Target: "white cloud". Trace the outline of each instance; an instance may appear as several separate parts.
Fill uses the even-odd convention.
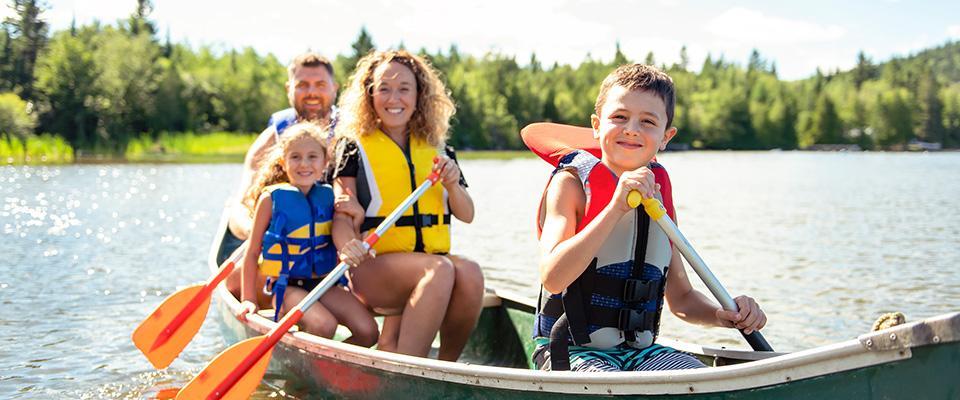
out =
[[[737,7],[725,11],[708,22],[704,28],[707,32],[715,35],[719,38],[735,41],[747,45],[770,44],[782,45],[807,43],[828,42],[842,38],[846,33],[843,28],[835,25],[826,26],[808,22],[767,15],[757,11]]]
[[[955,38],[960,38],[960,25],[952,25],[947,27],[946,32],[948,36],[948,37]]]

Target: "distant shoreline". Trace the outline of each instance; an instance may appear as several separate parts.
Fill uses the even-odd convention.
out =
[[[222,132],[199,134],[188,133],[164,133],[154,137],[145,135],[130,142],[122,155],[105,150],[91,151],[75,150],[60,138],[50,135],[30,136],[25,144],[15,139],[9,144],[0,140],[0,165],[53,165],[76,164],[159,164],[242,163],[247,150],[258,134]],[[465,160],[505,160],[537,157],[533,152],[526,150],[476,150],[458,149],[457,158]],[[898,149],[878,150],[864,150],[855,145],[839,144],[835,145],[818,145],[802,150],[781,150],[807,152],[931,152],[956,152],[960,149],[922,150],[915,147],[902,146]],[[712,149],[698,149],[682,143],[668,147],[667,152],[770,151],[782,151],[779,149],[753,150]]]
[[[134,159],[105,155],[89,155],[69,160],[49,160],[31,159],[25,162],[21,159],[4,156],[0,161],[0,166],[37,166],[70,165],[125,164],[239,164],[243,162],[244,154],[222,154],[204,155],[188,154],[184,155],[172,154],[156,154],[144,155]],[[536,154],[530,151],[522,150],[466,150],[457,152],[458,160],[497,160],[530,159],[536,158]],[[960,149],[946,149],[935,151],[841,151],[811,150],[785,150],[782,152],[813,153],[958,153]],[[782,151],[777,149],[769,150],[699,150],[671,151],[666,153],[684,153],[689,152],[698,153],[733,152],[777,152]]]

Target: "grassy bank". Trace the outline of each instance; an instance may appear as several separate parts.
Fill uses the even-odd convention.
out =
[[[207,134],[181,133],[169,134],[165,132],[155,139],[148,136],[142,136],[129,144],[125,156],[126,160],[132,162],[242,162],[247,150],[256,138],[256,134],[243,134],[223,132],[216,132]]]
[[[0,164],[47,164],[70,163],[74,161],[74,152],[71,146],[59,136],[47,134],[28,136],[25,141],[15,137],[0,140]]]
[[[131,141],[122,157],[105,152],[75,151],[62,138],[52,135],[29,136],[24,151],[24,143],[17,139],[13,139],[9,142],[0,139],[0,164],[60,164],[78,162],[107,163],[116,162],[205,163],[242,163],[246,151],[256,138],[256,134],[220,132],[205,134],[189,133],[164,133],[155,138],[145,135]],[[490,150],[466,151],[457,151],[458,158],[463,160],[490,159],[502,160],[535,157],[530,151]]]

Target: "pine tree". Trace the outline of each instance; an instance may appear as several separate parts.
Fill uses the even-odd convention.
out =
[[[939,96],[940,86],[932,68],[927,68],[925,73],[921,78],[917,96],[920,103],[920,107],[919,122],[916,133],[918,137],[925,141],[932,142],[942,142],[944,137],[943,114],[943,104]]]
[[[47,42],[48,24],[40,17],[47,7],[38,0],[14,0],[11,6],[16,16],[8,18],[6,22],[11,28],[11,33],[14,54],[12,80],[14,87],[18,89],[22,98],[26,100],[33,100],[34,71],[37,58]]]
[[[615,54],[612,63],[614,67],[624,65],[629,63],[629,60],[621,50],[620,42],[617,40]]]

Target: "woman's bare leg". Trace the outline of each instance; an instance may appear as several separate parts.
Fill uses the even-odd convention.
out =
[[[484,279],[481,269],[477,263],[465,257],[453,255],[447,255],[455,267],[455,280],[450,302],[440,329],[440,346],[438,359],[448,361],[457,361],[475,327],[481,311],[484,292]]]
[[[388,316],[384,316],[383,325],[381,330],[380,337],[377,348],[380,350],[392,352],[396,352],[397,343],[399,338],[402,315],[392,315]]]
[[[454,282],[455,271],[452,263],[447,257],[420,253],[391,253],[378,256],[351,270],[351,284],[355,295],[368,306],[374,309],[403,309],[396,350],[399,353],[426,357],[446,312]]]

